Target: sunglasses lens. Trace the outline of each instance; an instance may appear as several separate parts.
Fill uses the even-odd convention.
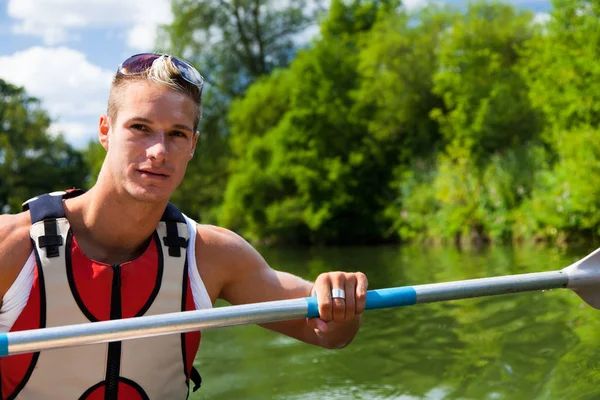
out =
[[[139,74],[145,71],[151,67],[153,62],[161,55],[155,54],[139,54],[129,58],[122,63],[119,68],[119,72],[125,75]]]
[[[196,69],[187,63],[174,57],[173,56],[172,60],[179,70],[183,78],[202,89],[204,83],[204,79]]]
[[[143,73],[148,70],[156,59],[162,56],[161,54],[151,53],[144,53],[130,57],[119,66],[118,72],[125,75],[134,75]],[[170,58],[180,72],[182,77],[189,82],[195,85],[202,91],[204,80],[198,71],[191,65],[175,57]]]

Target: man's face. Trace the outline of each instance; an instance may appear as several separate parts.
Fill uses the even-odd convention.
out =
[[[102,117],[100,123],[100,139],[107,152],[105,163],[110,172],[114,186],[118,192],[125,192],[139,201],[166,201],[182,180],[188,163],[194,152],[197,136],[193,129],[197,110],[196,104],[188,95],[149,81],[141,80],[130,82],[121,89],[119,107],[115,120],[110,120],[106,117]]]

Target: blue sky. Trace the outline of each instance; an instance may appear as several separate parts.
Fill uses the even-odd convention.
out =
[[[41,99],[43,106],[53,118],[52,132],[62,132],[70,143],[77,147],[85,146],[88,141],[95,138],[98,118],[104,111],[111,76],[120,62],[128,56],[139,52],[152,51],[158,25],[171,22],[170,0],[0,0],[0,78],[25,88],[29,94]],[[551,8],[551,0],[510,0],[516,6],[526,8],[540,14],[541,19]],[[405,0],[406,7],[418,7],[429,0]],[[437,0],[459,6],[466,4],[467,0]]]

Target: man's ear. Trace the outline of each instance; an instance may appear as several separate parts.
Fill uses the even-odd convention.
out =
[[[109,138],[110,126],[108,116],[103,114],[100,118],[99,123],[99,131],[98,129],[99,140],[105,150],[108,151],[109,145]]]
[[[196,131],[193,136],[192,141],[192,146],[189,157],[190,161],[192,159],[195,152],[196,146],[199,136],[199,131]]]

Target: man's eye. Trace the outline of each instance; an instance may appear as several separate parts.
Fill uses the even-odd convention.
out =
[[[183,137],[187,137],[187,136],[184,132],[180,131],[172,131],[171,134],[172,136]]]
[[[148,129],[145,125],[141,124],[133,124],[132,127],[132,129],[146,132]]]

